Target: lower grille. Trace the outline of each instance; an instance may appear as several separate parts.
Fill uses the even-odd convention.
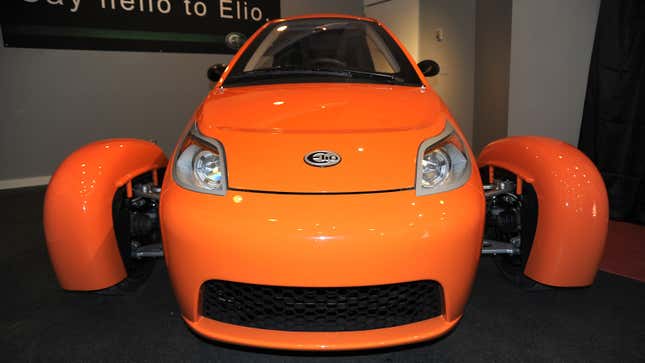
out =
[[[202,315],[213,320],[243,326],[264,329],[291,331],[349,331],[366,330],[398,326],[432,318],[442,314],[443,306],[441,287],[437,282],[427,280],[394,284],[357,287],[307,288],[258,285],[212,280],[202,284]]]

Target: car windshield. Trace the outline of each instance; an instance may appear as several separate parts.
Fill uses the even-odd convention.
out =
[[[300,19],[275,23],[266,28],[249,46],[236,63],[231,72],[224,82],[225,86],[274,83],[333,82],[378,83],[417,86],[423,84],[401,49],[382,27],[371,21],[339,18],[317,18],[315,19]]]

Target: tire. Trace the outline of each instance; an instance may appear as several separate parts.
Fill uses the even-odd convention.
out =
[[[519,209],[520,238],[521,242],[519,255],[497,255],[492,257],[495,264],[502,275],[515,286],[528,290],[541,290],[547,287],[532,279],[524,274],[525,267],[531,252],[533,242],[537,228],[538,214],[538,204],[537,195],[532,185],[525,182],[523,185],[523,190],[522,194],[519,198],[521,205]],[[517,176],[501,168],[495,168],[495,178],[502,179],[515,180]],[[505,240],[510,237],[508,235],[500,236],[499,231],[487,223],[487,237],[495,239],[501,237]],[[488,170],[486,167],[481,169],[482,181],[486,184],[488,181]]]
[[[520,248],[520,254],[511,256],[508,255],[494,256],[494,261],[497,267],[504,277],[519,288],[527,290],[542,290],[548,287],[532,279],[524,274],[525,267],[531,252],[533,242],[537,228],[538,214],[538,204],[537,195],[531,184],[524,183],[521,197],[520,220],[521,229],[520,234],[521,241]]]
[[[99,294],[108,295],[123,295],[130,294],[138,290],[147,280],[153,271],[156,261],[153,259],[143,259],[139,260],[131,257],[132,251],[130,230],[130,215],[126,193],[126,188],[125,186],[118,189],[114,196],[112,208],[113,223],[113,227],[117,241],[119,250],[127,275],[125,279],[113,286],[95,292]]]

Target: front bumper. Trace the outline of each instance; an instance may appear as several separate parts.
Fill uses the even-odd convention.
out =
[[[205,337],[237,344],[284,349],[307,350],[331,350],[372,348],[411,343],[440,336],[450,330],[462,316],[480,256],[485,208],[484,198],[478,177],[476,172],[468,183],[459,189],[434,195],[417,197],[414,190],[366,194],[320,195],[278,194],[230,191],[224,196],[202,194],[183,189],[167,178],[161,195],[160,212],[166,262],[183,318],[192,329]],[[204,317],[201,312],[200,288],[209,279],[261,285],[301,287],[343,287],[391,284],[423,280],[437,281],[441,286],[444,306],[443,314],[427,320],[387,328],[340,332],[314,332],[267,330],[225,323]]]

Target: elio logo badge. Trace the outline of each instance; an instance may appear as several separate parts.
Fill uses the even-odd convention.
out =
[[[322,168],[327,167],[335,166],[341,162],[341,157],[336,153],[329,151],[319,150],[308,153],[303,160],[309,165]]]

